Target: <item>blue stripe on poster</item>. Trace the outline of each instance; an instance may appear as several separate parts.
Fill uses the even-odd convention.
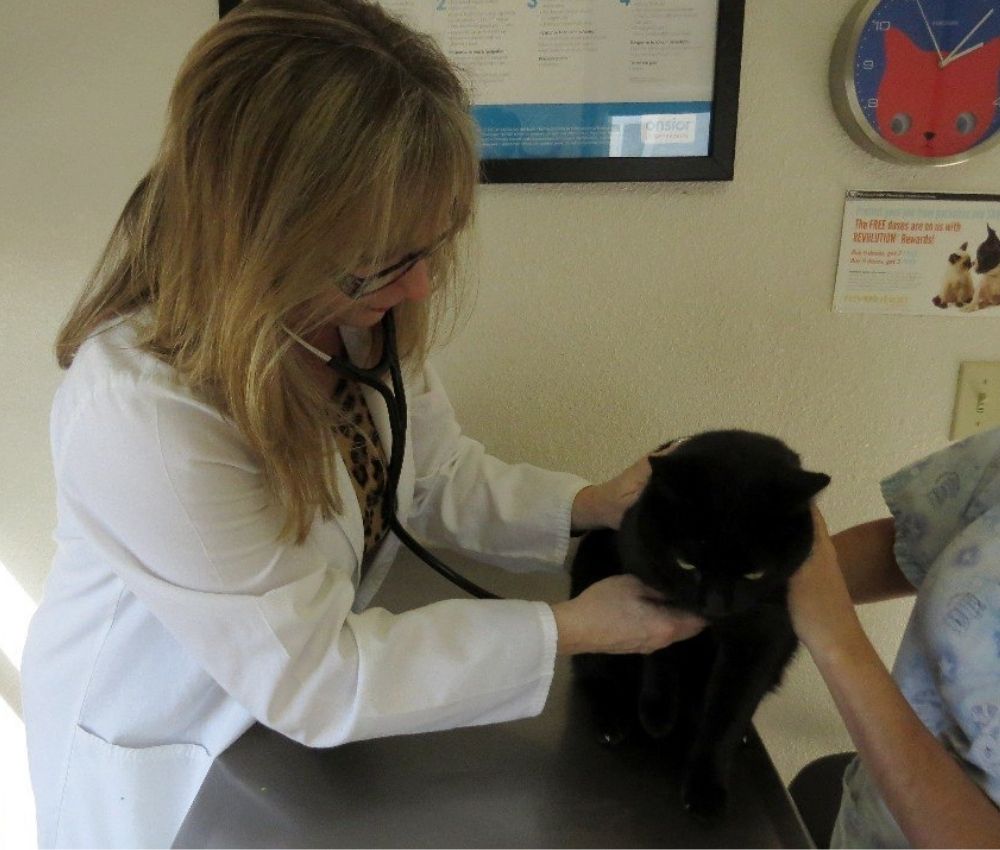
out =
[[[598,103],[578,104],[512,104],[475,106],[472,111],[480,127],[483,159],[654,157],[705,156],[709,153],[711,103],[704,101],[685,102]]]

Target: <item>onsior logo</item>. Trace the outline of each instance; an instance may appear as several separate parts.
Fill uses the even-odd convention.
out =
[[[697,114],[664,114],[662,115],[643,115],[641,121],[641,139],[644,144],[690,144],[696,140]]]

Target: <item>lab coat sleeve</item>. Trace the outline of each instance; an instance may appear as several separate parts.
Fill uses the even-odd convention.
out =
[[[67,416],[55,459],[60,496],[79,519],[79,529],[125,585],[222,687],[262,723],[307,745],[330,746],[351,740],[496,722],[537,714],[544,705],[553,673],[556,633],[550,607],[538,602],[459,600],[442,602],[396,616],[378,608],[353,614],[355,555],[337,522],[320,523],[301,546],[278,541],[283,516],[259,468],[231,425],[213,410],[180,393],[125,386],[99,388]]]
[[[572,503],[576,495],[588,482],[579,476],[546,470],[525,463],[508,464],[487,453],[482,443],[463,435],[441,381],[429,364],[411,388],[409,407],[416,480],[413,505],[407,521],[411,529],[430,544],[474,554],[482,560],[513,570],[558,569],[566,559],[570,539]]]

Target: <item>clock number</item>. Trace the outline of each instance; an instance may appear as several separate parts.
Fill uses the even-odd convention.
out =
[[[891,21],[885,20],[873,20],[873,24],[877,30],[882,32],[887,31],[891,28]]]
[[[874,70],[875,66],[874,61],[869,59],[864,61],[862,65],[863,69],[867,71]]]
[[[879,100],[875,97],[868,99],[867,104],[866,104],[868,108],[874,109],[878,107]]]

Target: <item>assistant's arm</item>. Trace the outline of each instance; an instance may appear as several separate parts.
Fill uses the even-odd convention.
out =
[[[817,509],[816,516],[816,544],[812,558],[794,575],[788,599],[796,632],[812,656],[831,693],[860,756],[902,832],[914,847],[997,847],[1000,836],[1000,812],[917,717],[865,635],[855,611],[845,578],[855,576],[861,562],[852,562],[867,547],[884,554],[887,530],[884,524],[870,524],[841,538],[836,548]],[[853,590],[863,595],[896,586],[889,571],[890,581],[854,581]],[[837,559],[842,550],[846,553],[843,573]]]
[[[894,553],[895,527],[893,518],[889,517],[868,522],[850,527],[832,536],[838,562],[851,599],[857,604],[880,601],[915,594],[915,589],[899,568]]]

